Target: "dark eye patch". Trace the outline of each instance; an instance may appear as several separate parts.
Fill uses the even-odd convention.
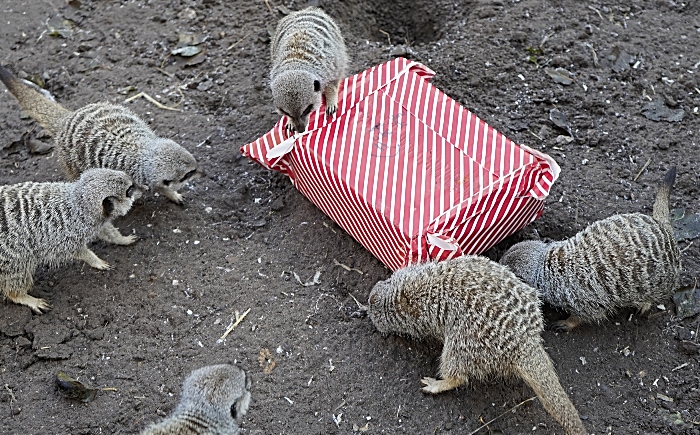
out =
[[[313,105],[309,105],[303,113],[302,116],[306,116],[306,115],[310,114],[310,113],[313,109]]]
[[[111,215],[114,209],[114,205],[112,201],[112,197],[109,197],[104,199],[102,203],[104,216],[106,217]]]
[[[197,171],[196,170],[192,170],[190,171],[182,177],[180,181],[183,182],[192,177]]]
[[[165,186],[169,186],[172,182],[172,180],[163,180],[163,185]]]
[[[133,184],[127,189],[126,194],[127,197],[131,197],[133,194],[135,189]]]
[[[234,402],[231,406],[230,411],[231,415],[234,420],[237,419],[237,403]]]

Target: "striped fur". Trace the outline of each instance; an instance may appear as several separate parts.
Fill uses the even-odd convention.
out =
[[[639,213],[616,215],[594,223],[570,239],[546,244],[539,241],[526,241],[515,245],[505,253],[500,262],[508,267],[517,275],[540,290],[542,299],[551,305],[562,308],[571,314],[569,318],[554,325],[556,329],[568,331],[583,323],[600,323],[616,312],[618,308],[635,308],[643,313],[668,297],[678,287],[681,268],[680,254],[671,225],[668,206],[670,191],[675,179],[675,168],[668,172],[662,186],[657,194],[652,217]]]
[[[458,387],[471,379],[481,380],[495,376],[517,376],[523,378],[534,390],[545,408],[564,428],[568,434],[586,434],[585,429],[575,408],[560,384],[551,360],[543,348],[541,336],[543,325],[540,303],[535,289],[524,283],[504,267],[483,257],[465,256],[437,263],[426,263],[397,270],[389,280],[377,283],[369,296],[369,316],[380,332],[404,334],[419,339],[435,338],[444,342],[439,372],[442,379],[423,378],[424,392],[438,393]]]
[[[90,104],[76,111],[69,111],[14,76],[6,69],[0,65],[0,79],[17,99],[22,109],[54,135],[58,157],[69,179],[75,180],[88,168],[108,168],[126,172],[139,184],[158,190],[175,203],[182,203],[182,196],[176,191],[190,178],[201,173],[194,157],[185,149],[174,141],[157,136],[146,123],[126,107],[109,103]]]
[[[331,17],[318,8],[310,7],[303,10],[291,13],[279,21],[271,46],[272,67],[270,75],[273,98],[276,109],[288,118],[288,128],[300,133],[305,131],[310,113],[315,111],[321,106],[321,93],[325,98],[327,116],[333,115],[337,109],[339,83],[346,75],[348,60],[344,41],[339,28]]]
[[[113,218],[125,215],[141,192],[134,188],[133,180],[125,173],[107,169],[92,169],[83,173],[77,182],[69,183],[38,183],[30,182],[0,187],[0,287],[4,295],[13,302],[28,306],[38,313],[50,307],[44,300],[27,295],[33,284],[33,272],[41,265],[58,266],[73,259],[79,259],[98,269],[109,269],[109,265],[94,254],[86,245],[99,237],[116,244],[130,244],[136,238],[121,236],[111,222]]]
[[[235,435],[239,433],[239,425],[249,406],[251,381],[243,370],[233,365],[224,364],[204,367],[193,371],[184,382],[182,396],[179,404],[171,416],[162,422],[147,427],[140,435]]]

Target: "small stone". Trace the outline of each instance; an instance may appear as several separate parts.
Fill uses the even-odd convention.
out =
[[[16,347],[17,346],[24,349],[31,347],[31,341],[26,338],[27,337],[21,336],[15,340]]]
[[[282,197],[278,197],[270,206],[273,211],[281,211],[284,207],[285,206],[284,201]]]

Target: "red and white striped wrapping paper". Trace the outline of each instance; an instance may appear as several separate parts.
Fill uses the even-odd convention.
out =
[[[540,216],[549,190],[559,173],[559,165],[547,155],[512,142],[428,82],[435,73],[422,64],[399,58],[346,79],[340,85],[338,111],[334,117],[326,117],[324,105],[311,115],[307,131],[293,139],[286,130],[286,118],[282,118],[269,133],[240,149],[242,153],[266,167],[288,175],[295,187],[392,270],[428,260],[442,260],[466,254],[481,253]]]

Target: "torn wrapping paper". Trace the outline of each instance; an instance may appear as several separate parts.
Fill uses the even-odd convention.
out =
[[[551,157],[511,141],[429,83],[434,73],[424,65],[402,58],[397,59],[348,78],[340,85],[338,111],[333,117],[326,117],[323,104],[310,118],[307,131],[293,136],[286,129],[286,118],[282,118],[269,133],[240,149],[242,153],[266,167],[287,174],[295,187],[393,271],[418,262],[447,259],[466,254],[481,253],[540,216],[549,190],[559,173],[559,167]]]

